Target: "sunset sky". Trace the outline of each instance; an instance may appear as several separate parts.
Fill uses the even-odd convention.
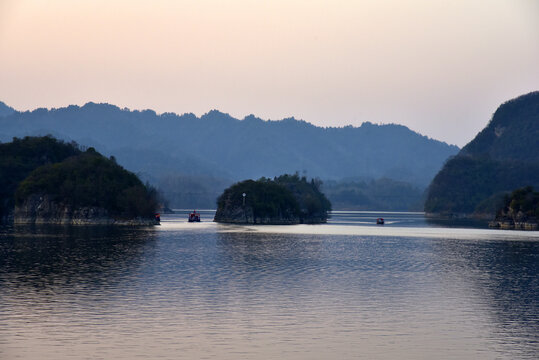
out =
[[[518,95],[539,89],[539,1],[535,0],[427,0],[307,1],[208,0],[186,1],[158,0],[0,0],[0,100],[19,110],[58,107],[89,102],[106,102],[133,109],[151,108],[158,112],[195,113],[199,116],[215,108],[239,118],[252,113],[264,119],[280,119],[292,116],[322,126],[360,125],[363,121],[403,124],[427,136],[463,146],[484,127],[499,104]]]

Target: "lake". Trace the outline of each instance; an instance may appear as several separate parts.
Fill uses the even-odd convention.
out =
[[[458,226],[450,227],[426,219],[419,213],[334,212],[327,225],[245,226],[222,225],[211,222],[214,212],[204,210],[201,223],[186,223],[187,211],[172,215],[162,215],[162,225],[153,228],[62,227],[56,226],[0,227],[0,359],[418,359],[538,359],[539,353],[539,232],[506,231]],[[375,218],[385,217],[386,225],[375,226]]]

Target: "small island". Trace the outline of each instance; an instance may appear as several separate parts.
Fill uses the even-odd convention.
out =
[[[304,224],[315,224],[327,222],[328,214],[331,209],[331,203],[320,190],[321,181],[314,179],[308,181],[306,177],[300,177],[297,173],[293,175],[284,174],[273,179],[263,178],[256,181],[252,180],[246,180],[235,184],[230,187],[218,198],[216,215],[213,221],[221,223],[248,224],[271,224],[275,225]]]
[[[106,158],[91,147],[83,151],[76,143],[65,143],[49,136],[44,137],[27,137],[23,139],[14,139],[12,143],[0,144],[0,185],[4,185],[1,195],[0,214],[3,220],[17,224],[138,225],[152,225],[157,223],[154,215],[158,205],[157,193],[155,189],[143,184],[137,176],[117,164],[114,157]]]
[[[539,210],[539,192],[534,191],[532,186],[528,186],[526,187],[517,189],[510,194],[505,196],[503,207],[498,210],[495,220],[491,221],[489,224],[490,227],[504,229],[531,230],[538,230]]]

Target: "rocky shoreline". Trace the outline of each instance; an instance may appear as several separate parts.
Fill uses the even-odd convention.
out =
[[[534,231],[539,230],[539,226],[538,222],[533,220],[529,221],[516,221],[510,218],[498,218],[488,223],[489,227],[494,228],[506,230],[521,230]]]
[[[486,225],[488,220],[488,227],[490,228],[506,230],[525,230],[530,231],[539,230],[539,225],[537,219],[523,216],[523,214],[517,214],[513,217],[505,213],[496,217],[492,220],[494,216],[493,214],[481,213],[467,214],[461,213],[445,214],[425,213],[425,217],[431,219],[442,219],[448,221],[452,221],[456,222],[461,221],[480,221]]]
[[[317,218],[301,219],[298,217],[289,218],[285,217],[255,217],[251,214],[245,214],[241,213],[236,216],[229,214],[220,214],[215,216],[214,221],[220,223],[237,224],[268,225],[285,225],[308,224],[318,224],[327,223],[327,220],[322,218]]]
[[[12,219],[14,224],[41,224],[64,225],[109,225],[132,226],[147,226],[160,224],[155,218],[143,218],[139,217],[132,219],[119,219],[111,217],[105,209],[97,207],[84,207],[74,208],[68,205],[56,202],[47,195],[31,195],[23,204],[16,206]]]
[[[292,216],[284,217],[286,216],[274,217],[265,217],[255,216],[252,207],[246,207],[244,208],[230,208],[218,210],[214,218],[214,222],[234,224],[252,224],[275,225],[292,225],[301,223],[299,217]]]

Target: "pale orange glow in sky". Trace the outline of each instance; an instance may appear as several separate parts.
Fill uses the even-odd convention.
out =
[[[252,113],[264,119],[279,119],[291,116],[322,126],[360,125],[364,121],[379,123],[400,123],[429,136],[462,146],[485,126],[496,107],[505,100],[539,88],[539,0],[460,0],[448,1],[426,0],[309,1],[203,0],[191,1],[143,0],[0,0],[0,100],[20,110],[97,102],[106,102],[134,109],[152,108],[158,112],[194,113],[200,115],[212,109],[218,109],[240,118]]]

